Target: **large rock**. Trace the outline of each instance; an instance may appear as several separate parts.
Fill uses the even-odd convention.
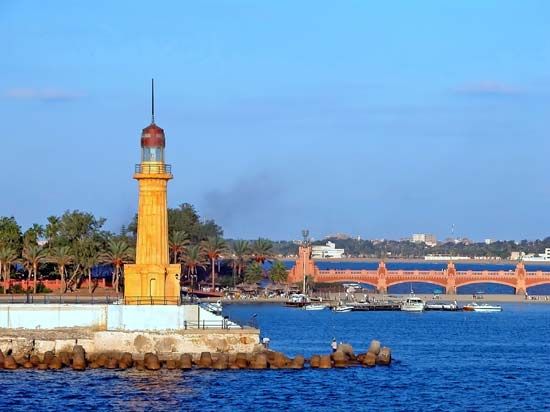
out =
[[[107,364],[109,360],[108,356],[105,354],[101,354],[95,359],[95,363],[100,367],[105,367]]]
[[[73,356],[77,354],[79,354],[85,357],[85,353],[86,354],[84,349],[83,346],[79,345],[75,345],[72,350]]]
[[[128,352],[124,352],[121,356],[119,361],[119,365],[120,367],[125,366],[124,368],[128,368],[133,366],[133,362],[134,363],[132,354]]]
[[[58,356],[63,365],[63,366],[67,366],[67,367],[71,365],[71,362],[70,357],[68,352],[62,351],[63,352],[59,352]]]
[[[235,366],[236,366],[240,369],[245,369],[248,367],[249,363],[246,353],[237,353],[237,355],[235,361]]]
[[[267,356],[263,353],[258,353],[253,356],[253,357],[250,363],[250,368],[253,369],[266,369],[267,367]]]
[[[201,368],[211,368],[213,363],[211,353],[209,352],[202,352],[200,356],[200,358],[198,362],[198,366]]]
[[[12,355],[7,355],[9,356],[5,356],[4,361],[4,369],[10,370],[14,370],[18,368],[18,365],[15,359]]]
[[[192,363],[192,356],[188,354],[182,354],[180,357],[180,369],[184,370],[188,370],[192,369],[193,364]]]
[[[72,363],[71,365],[73,370],[80,371],[82,371],[86,369],[87,362],[86,361],[84,354],[79,352],[75,352],[77,353],[73,353],[73,358]]]
[[[376,365],[377,357],[378,356],[371,352],[367,352],[363,357],[361,363],[365,366],[372,367]]]
[[[333,353],[332,358],[334,362],[334,366],[338,368],[344,367],[348,366],[348,358],[346,354],[342,351],[337,350],[337,351]]]
[[[373,353],[374,355],[378,355],[380,351],[381,347],[381,345],[380,341],[376,340],[372,340],[369,346],[368,351],[369,353]]]
[[[391,352],[390,348],[384,347],[383,347],[378,354],[376,363],[379,365],[383,365],[386,366],[391,364],[391,360],[392,360],[391,356]]]
[[[53,352],[51,351],[46,351],[44,354],[43,359],[43,363],[44,363],[48,365],[54,357],[55,356]]]
[[[144,357],[144,365],[145,369],[150,370],[157,370],[161,369],[161,365],[158,356],[152,353],[146,353]]]
[[[339,351],[344,353],[348,359],[353,359],[355,358],[352,346],[349,344],[342,343],[337,346],[337,352]]]
[[[270,352],[268,355],[268,359],[269,367],[272,369],[279,369],[287,367],[290,363],[290,361],[283,353],[277,352]]]
[[[301,355],[297,355],[291,362],[289,366],[292,369],[303,369],[304,367],[305,362],[305,358]]]
[[[63,367],[63,363],[62,363],[60,358],[56,356],[54,356],[50,361],[48,364],[48,368],[52,370],[57,370],[62,368]]]
[[[224,370],[228,368],[228,357],[224,354],[220,354],[220,355],[213,364],[212,367],[213,369],[220,370]]]
[[[319,368],[321,359],[319,355],[312,355],[309,361],[311,368]]]
[[[29,359],[33,366],[36,366],[41,363],[39,356],[35,355],[31,355],[30,359]]]
[[[114,357],[110,357],[106,365],[105,366],[106,369],[117,369],[118,367],[119,362],[117,358],[113,356]]]
[[[319,368],[322,369],[328,369],[332,368],[332,363],[331,356],[329,355],[324,355],[320,357]]]

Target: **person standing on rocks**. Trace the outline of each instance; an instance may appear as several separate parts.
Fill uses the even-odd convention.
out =
[[[335,338],[334,337],[331,343],[331,348],[333,353],[336,352],[338,346],[337,342]]]

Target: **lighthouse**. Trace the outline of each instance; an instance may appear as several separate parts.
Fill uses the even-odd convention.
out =
[[[141,162],[135,166],[135,171],[133,178],[137,180],[139,189],[136,252],[136,263],[125,265],[124,272],[124,299],[126,304],[178,304],[180,293],[179,281],[181,265],[169,263],[167,200],[167,182],[173,178],[170,165],[165,162],[165,131],[155,123],[154,98],[154,83],[152,79],[151,88],[151,123],[141,131]]]

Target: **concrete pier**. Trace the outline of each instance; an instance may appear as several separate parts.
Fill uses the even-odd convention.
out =
[[[126,352],[139,356],[149,352],[165,355],[176,353],[192,353],[209,352],[234,353],[238,352],[251,353],[261,348],[258,329],[244,327],[205,310],[196,305],[137,306],[131,305],[31,305],[9,304],[0,306],[0,350],[5,352],[10,349],[15,353],[25,353],[42,354],[48,351],[56,352],[70,350],[76,344],[82,345],[87,353],[112,352]]]

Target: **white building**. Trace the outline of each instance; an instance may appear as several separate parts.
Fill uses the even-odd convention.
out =
[[[335,243],[328,241],[324,246],[320,245],[312,246],[312,258],[342,258],[344,254],[344,249],[337,249]]]
[[[523,252],[512,252],[510,259],[513,260],[522,260],[526,262],[549,262],[550,260],[550,248],[546,248],[544,253],[542,254],[534,255],[536,254],[526,254]]]
[[[414,243],[424,243],[429,246],[436,246],[437,244],[437,240],[435,236],[436,235],[430,234],[421,233],[419,234],[413,234],[411,240]]]

